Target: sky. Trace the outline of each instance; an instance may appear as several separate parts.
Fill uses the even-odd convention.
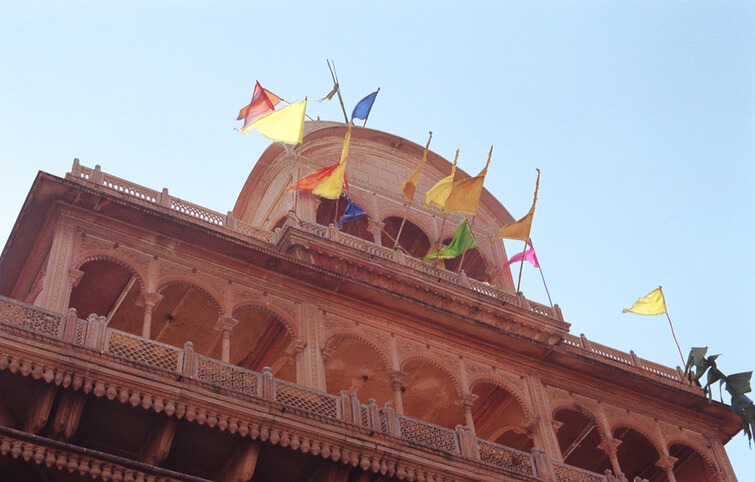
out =
[[[450,161],[459,148],[459,166],[472,175],[483,167],[491,144],[495,147],[485,186],[518,219],[530,208],[537,167],[543,172],[532,235],[550,296],[561,308],[573,334],[673,367],[681,363],[667,319],[620,313],[639,298],[662,284],[669,316],[685,357],[692,346],[708,346],[710,354],[721,353],[717,366],[726,374],[755,370],[752,353],[755,258],[755,2],[659,1],[331,1],[327,2],[137,1],[0,1],[0,243],[4,244],[38,170],[63,177],[77,156],[83,164],[156,190],[168,187],[170,194],[222,213],[232,210],[243,183],[269,141],[255,132],[241,136],[236,114],[250,100],[255,80],[288,101],[321,98],[333,87],[325,59],[334,60],[347,111],[366,95],[381,88],[366,125],[423,145],[433,130],[432,150]],[[741,431],[726,447],[741,481],[751,480],[753,456]],[[525,265],[521,289],[529,299],[549,303],[539,271]],[[341,106],[335,101],[308,104],[308,116],[342,122]],[[521,250],[521,242],[505,242],[510,255]]]

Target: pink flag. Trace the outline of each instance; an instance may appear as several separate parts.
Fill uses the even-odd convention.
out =
[[[523,253],[518,253],[511,257],[511,259],[504,266],[508,266],[513,263],[520,261],[523,259],[531,264],[536,268],[539,268],[539,264],[533,247],[531,247]]]

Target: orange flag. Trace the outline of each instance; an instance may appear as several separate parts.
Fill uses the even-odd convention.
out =
[[[477,176],[461,180],[453,184],[452,188],[445,205],[445,212],[458,212],[475,215],[478,205],[485,178],[492,154],[493,147],[491,146],[488,159],[485,167]]]
[[[496,238],[516,239],[526,241],[530,238],[531,227],[536,205],[538,189],[539,189],[540,170],[536,169],[538,173],[534,197],[531,208],[527,214],[516,222],[504,225],[495,235]]]
[[[427,160],[427,156],[431,139],[432,139],[432,133],[430,130],[429,134],[429,138],[420,163],[413,173],[406,179],[402,185],[402,192],[408,201],[412,202],[416,190],[422,169]]]

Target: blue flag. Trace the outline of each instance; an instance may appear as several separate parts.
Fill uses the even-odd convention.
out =
[[[367,120],[367,116],[368,117],[376,97],[380,89],[370,94],[362,99],[355,107],[352,113],[352,119],[362,119]]]
[[[337,225],[339,230],[340,230],[345,222],[354,221],[362,217],[367,217],[369,216],[367,212],[359,206],[352,200],[346,196],[347,201],[347,205],[345,209],[344,214],[339,220]]]

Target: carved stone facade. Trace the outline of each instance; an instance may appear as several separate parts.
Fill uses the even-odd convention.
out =
[[[481,247],[456,270],[426,263],[412,255],[418,236],[432,242],[452,234],[457,216],[444,225],[440,213],[407,207],[398,187],[419,162],[422,147],[388,134],[355,127],[351,147],[350,196],[370,213],[370,223],[340,231],[330,224],[344,204],[321,202],[309,194],[285,192],[293,176],[330,164],[339,157],[345,126],[310,122],[304,143],[292,151],[273,144],[255,166],[233,211],[223,215],[170,196],[75,163],[65,180],[41,172],[3,252],[4,277],[0,281],[0,375],[4,393],[0,399],[0,474],[9,480],[89,480],[332,480],[336,481],[450,480],[736,480],[722,445],[738,431],[739,420],[722,404],[709,404],[699,388],[687,385],[677,371],[572,335],[558,307],[543,306],[514,293],[510,273],[490,279],[498,259],[507,259],[502,243],[492,241],[496,227],[513,219],[497,201],[485,191],[474,229]],[[418,190],[425,190],[450,172],[450,163],[431,153]],[[395,219],[409,212],[411,239],[401,236],[394,251]]]

